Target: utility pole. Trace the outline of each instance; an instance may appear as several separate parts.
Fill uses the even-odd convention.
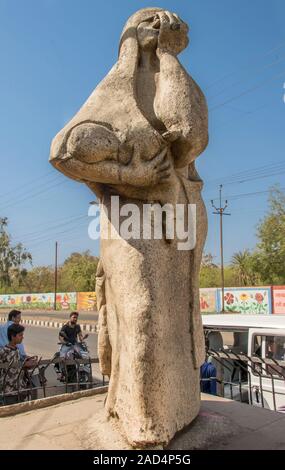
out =
[[[58,260],[58,243],[56,240],[55,245],[55,262],[54,279],[54,310],[56,310],[57,302],[56,297],[57,299],[57,282]]]
[[[222,303],[222,313],[224,313],[225,312],[224,305],[225,300],[224,299],[224,267],[223,243],[223,216],[226,215],[232,215],[230,214],[225,212],[225,208],[226,209],[228,205],[228,201],[226,199],[224,207],[222,207],[222,190],[223,186],[221,184],[219,190],[219,195],[220,205],[218,208],[214,205],[214,201],[212,199],[211,201],[212,207],[217,211],[212,213],[220,216],[220,247],[221,267],[221,271]]]

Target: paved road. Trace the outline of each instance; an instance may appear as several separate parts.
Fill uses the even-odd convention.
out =
[[[38,327],[26,326],[24,334],[24,343],[27,353],[31,355],[35,355],[42,356],[43,359],[47,359],[51,358],[58,349],[58,330],[53,328]],[[91,333],[93,334],[89,334],[87,341],[91,357],[97,357],[97,334]]]
[[[22,310],[22,318],[28,317],[29,318],[41,319],[42,318],[46,319],[62,321],[66,321],[69,319],[70,311],[42,311]],[[86,322],[87,320],[90,324],[97,323],[98,317],[98,312],[96,311],[92,312],[88,312],[80,312],[79,319],[79,324],[81,320]],[[0,316],[4,316],[6,317],[9,310],[4,310],[0,309]]]
[[[26,351],[28,355],[37,355],[45,359],[49,359],[53,357],[54,353],[58,351],[58,330],[51,328],[26,326],[24,334],[24,343]],[[60,383],[57,379],[53,366],[49,366],[46,372],[46,376],[49,386],[55,386],[58,388],[54,389],[54,388],[47,390],[47,395],[52,395],[65,392],[64,386],[60,387]],[[91,358],[97,357],[97,334],[91,333],[88,338],[87,342],[89,349]],[[98,364],[92,365],[93,376],[94,380],[101,382],[102,378]],[[40,391],[39,396],[40,398],[42,396]]]

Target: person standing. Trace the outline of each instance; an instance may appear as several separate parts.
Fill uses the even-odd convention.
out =
[[[0,369],[0,391],[5,393],[5,404],[13,404],[22,401],[26,398],[26,393],[20,390],[26,389],[25,374],[26,369],[34,367],[36,358],[29,358],[23,364],[18,346],[22,343],[25,329],[22,325],[16,323],[12,323],[7,330],[8,341],[5,346],[0,348],[0,364],[8,364],[8,370],[3,368]]]
[[[3,325],[0,326],[0,348],[1,348],[5,347],[8,343],[9,342],[8,338],[8,334],[7,334],[9,326],[13,324],[20,325],[21,319],[21,311],[15,309],[10,311],[7,322]],[[20,358],[23,362],[27,357],[24,346],[22,342],[21,342],[17,344],[17,350],[18,348],[20,354]]]

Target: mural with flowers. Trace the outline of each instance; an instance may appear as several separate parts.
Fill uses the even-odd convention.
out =
[[[201,313],[212,313],[216,312],[217,296],[217,289],[215,288],[201,288],[200,291],[200,309]]]
[[[285,293],[285,286],[280,286],[274,288],[268,287],[225,288],[225,311],[234,313],[251,314],[285,313]],[[53,310],[54,304],[54,293],[46,293],[44,294],[14,294],[0,295],[0,308],[36,309]],[[96,295],[94,291],[93,292],[57,293],[57,310],[75,310],[96,311]],[[202,288],[200,291],[200,305],[201,313],[213,313],[221,311],[222,301],[222,294],[221,289],[211,288]],[[271,289],[272,289],[274,301],[274,311],[271,300]]]
[[[225,289],[224,299],[225,311],[234,313],[251,314],[269,314],[272,312],[271,305],[271,287],[265,287],[263,288],[231,288]],[[220,307],[222,304],[222,292],[219,288],[219,301]]]
[[[96,293],[94,292],[78,292],[77,295],[77,308],[78,310],[91,311],[96,311],[97,307],[96,300]]]
[[[47,293],[43,294],[14,294],[0,295],[0,308],[9,308],[32,309],[53,309],[54,305],[54,293]],[[77,300],[76,299],[76,293],[57,293],[57,310],[66,309],[76,309]]]

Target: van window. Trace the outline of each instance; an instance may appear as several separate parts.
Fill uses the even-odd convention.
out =
[[[243,331],[236,331],[228,332],[230,331],[224,332],[226,331],[222,332],[221,332],[223,339],[224,346],[227,350],[228,349],[237,354],[247,354],[248,348],[248,333]]]
[[[266,336],[265,351],[265,357],[271,359],[280,360],[284,360],[285,354],[285,337],[283,336]]]
[[[281,361],[285,360],[285,336],[263,335],[255,335],[253,341],[253,355],[263,358]],[[253,374],[255,370],[258,376],[259,373],[270,377],[273,376],[277,377],[284,378],[284,368],[278,365],[269,365],[253,364]]]

